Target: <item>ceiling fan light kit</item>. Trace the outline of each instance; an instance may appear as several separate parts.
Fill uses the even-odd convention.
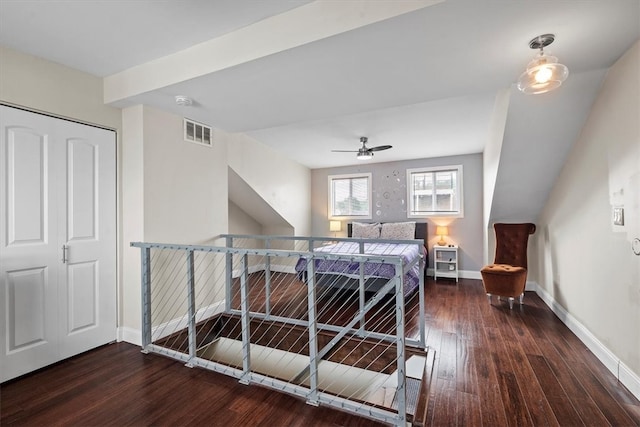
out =
[[[568,78],[569,70],[565,65],[558,63],[558,57],[545,54],[543,49],[555,40],[554,34],[544,34],[532,39],[529,44],[530,49],[540,49],[539,54],[532,60],[528,64],[526,70],[521,74],[517,85],[519,90],[526,94],[539,94],[548,92],[557,88]]]
[[[356,156],[358,160],[368,160],[372,158],[374,154],[371,152],[370,151],[361,149]]]

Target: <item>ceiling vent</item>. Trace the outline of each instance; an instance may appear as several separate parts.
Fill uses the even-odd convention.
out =
[[[211,147],[213,142],[212,133],[212,128],[208,126],[194,121],[186,118],[184,118],[184,139],[187,141]]]

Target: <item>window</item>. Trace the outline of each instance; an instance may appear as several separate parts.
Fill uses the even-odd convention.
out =
[[[329,175],[329,216],[332,217],[371,219],[371,173],[366,174],[334,175]]]
[[[407,169],[407,183],[409,207],[408,217],[442,216],[463,217],[462,165],[430,168]]]

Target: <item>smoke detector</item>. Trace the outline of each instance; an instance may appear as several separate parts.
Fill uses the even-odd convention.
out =
[[[190,106],[193,104],[193,100],[190,98],[186,96],[181,95],[177,95],[176,97],[175,95],[175,101],[178,106]]]

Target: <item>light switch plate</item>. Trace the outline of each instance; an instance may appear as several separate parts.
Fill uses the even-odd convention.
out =
[[[620,207],[614,207],[613,210],[613,223],[614,225],[623,226],[624,224],[624,208]]]

